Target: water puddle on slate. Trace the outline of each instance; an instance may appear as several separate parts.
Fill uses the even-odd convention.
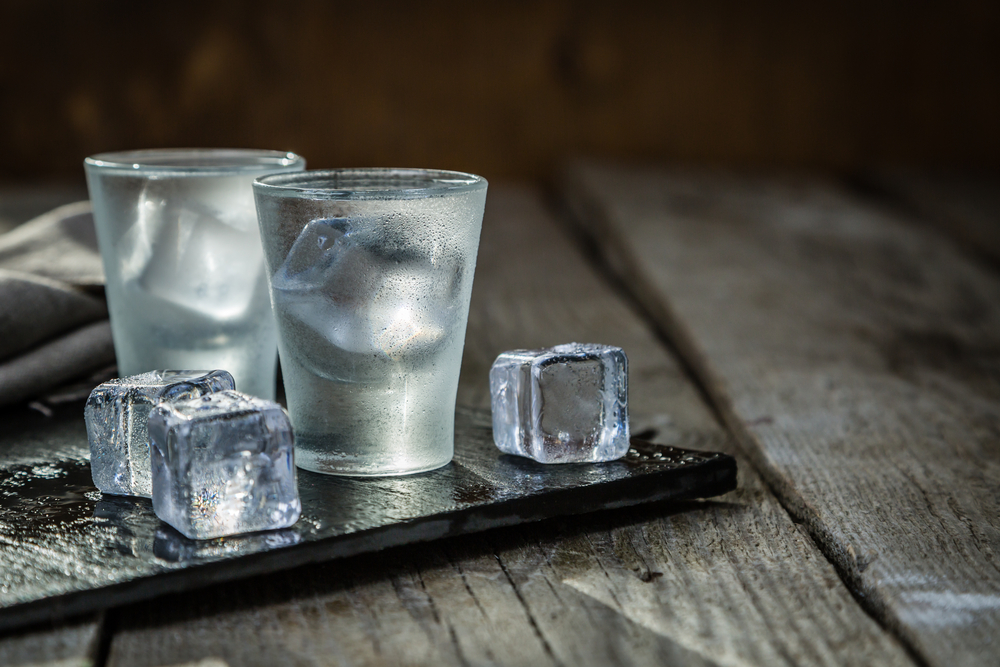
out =
[[[89,462],[81,459],[32,465],[15,466],[0,472],[0,530],[20,540],[47,536],[54,531],[82,531],[91,521],[95,508],[102,494],[93,486]]]

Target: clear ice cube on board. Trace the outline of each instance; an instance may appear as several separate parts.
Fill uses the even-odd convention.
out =
[[[597,462],[614,460],[625,455],[629,447],[629,433],[627,403],[627,357],[621,348],[601,345],[572,343],[547,349],[507,351],[498,357],[491,368],[490,377],[493,435],[497,447],[505,453],[528,457],[542,463]]]
[[[150,497],[152,492],[147,418],[154,406],[161,401],[198,397],[210,393],[235,388],[234,380],[228,371],[220,370],[211,371],[160,370],[114,379],[100,385],[91,392],[85,407],[84,413],[91,454],[92,477],[99,490],[108,494]]]
[[[276,403],[233,391],[223,391],[188,400],[160,404],[150,413],[149,426],[153,484],[153,508],[158,517],[188,538],[203,539],[288,527],[296,522],[301,512],[293,455],[293,435],[287,413]]]

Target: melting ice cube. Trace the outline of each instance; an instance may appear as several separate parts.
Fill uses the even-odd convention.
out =
[[[89,396],[84,412],[91,454],[92,475],[96,486],[104,493],[150,497],[152,492],[147,418],[153,407],[161,401],[195,397],[214,392],[235,388],[234,380],[227,371],[179,371],[161,370],[111,380],[96,387]]]
[[[457,256],[431,256],[406,246],[390,246],[370,232],[373,225],[367,225],[364,232],[353,232],[347,219],[313,220],[302,231],[272,281],[275,307],[283,316],[292,318],[318,334],[330,344],[348,352],[394,356],[428,349],[442,342],[450,328],[460,301],[456,296],[461,284],[463,264]]]
[[[158,517],[191,539],[207,539],[234,534],[289,527],[296,522],[301,512],[293,455],[293,436],[287,413],[276,403],[233,391],[223,391],[188,400],[159,404],[149,417],[153,486],[153,508]]]
[[[490,379],[494,442],[502,452],[531,458],[542,463],[593,462],[614,460],[625,455],[629,447],[629,433],[627,407],[627,359],[621,347],[573,343],[546,349],[508,351],[500,355],[491,368]]]
[[[136,221],[120,240],[116,250],[122,261],[122,277],[126,287],[195,311],[217,320],[237,318],[249,308],[262,269],[262,253],[254,210],[245,206],[244,197],[234,199],[230,207],[216,208],[187,197],[156,197],[151,194],[141,200]]]

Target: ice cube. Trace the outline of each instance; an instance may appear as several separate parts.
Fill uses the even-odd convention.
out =
[[[291,426],[286,412],[276,403],[233,391],[223,391],[188,400],[162,403],[150,413],[149,426],[153,484],[153,508],[158,517],[190,539],[207,539],[229,535],[289,527],[297,521],[301,510],[297,489]]]
[[[371,225],[363,225],[364,231],[355,232],[347,219],[312,220],[301,232],[272,281],[276,309],[285,316],[297,321],[335,347],[348,352],[396,357],[402,353],[428,350],[441,343],[447,335],[461,300],[457,298],[464,266],[458,257],[443,253],[434,257],[407,246],[387,246],[370,232]]]
[[[220,211],[194,200],[183,198],[179,201],[152,197],[140,202],[138,219],[119,241],[116,251],[122,259],[122,279],[127,289],[136,290],[217,320],[233,319],[242,315],[251,304],[263,267],[259,232],[245,223],[246,216],[252,224],[256,219],[253,211],[240,208]]]
[[[502,452],[531,458],[542,463],[557,463],[610,461],[624,456],[630,446],[627,406],[627,358],[621,348],[601,345],[572,343],[547,349],[507,351],[498,357],[490,371],[491,400],[494,442]]]
[[[84,412],[91,454],[91,466],[94,483],[103,493],[150,497],[152,492],[149,445],[147,431],[147,418],[153,407],[161,401],[197,397],[208,393],[235,388],[234,380],[228,371],[183,371],[161,370],[111,380],[96,387],[89,396]]]

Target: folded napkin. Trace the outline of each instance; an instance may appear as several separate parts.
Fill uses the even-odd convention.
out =
[[[40,396],[73,380],[88,376],[114,363],[114,354],[103,291],[103,271],[89,202],[79,202],[57,208],[0,236],[0,405],[23,401]]]

